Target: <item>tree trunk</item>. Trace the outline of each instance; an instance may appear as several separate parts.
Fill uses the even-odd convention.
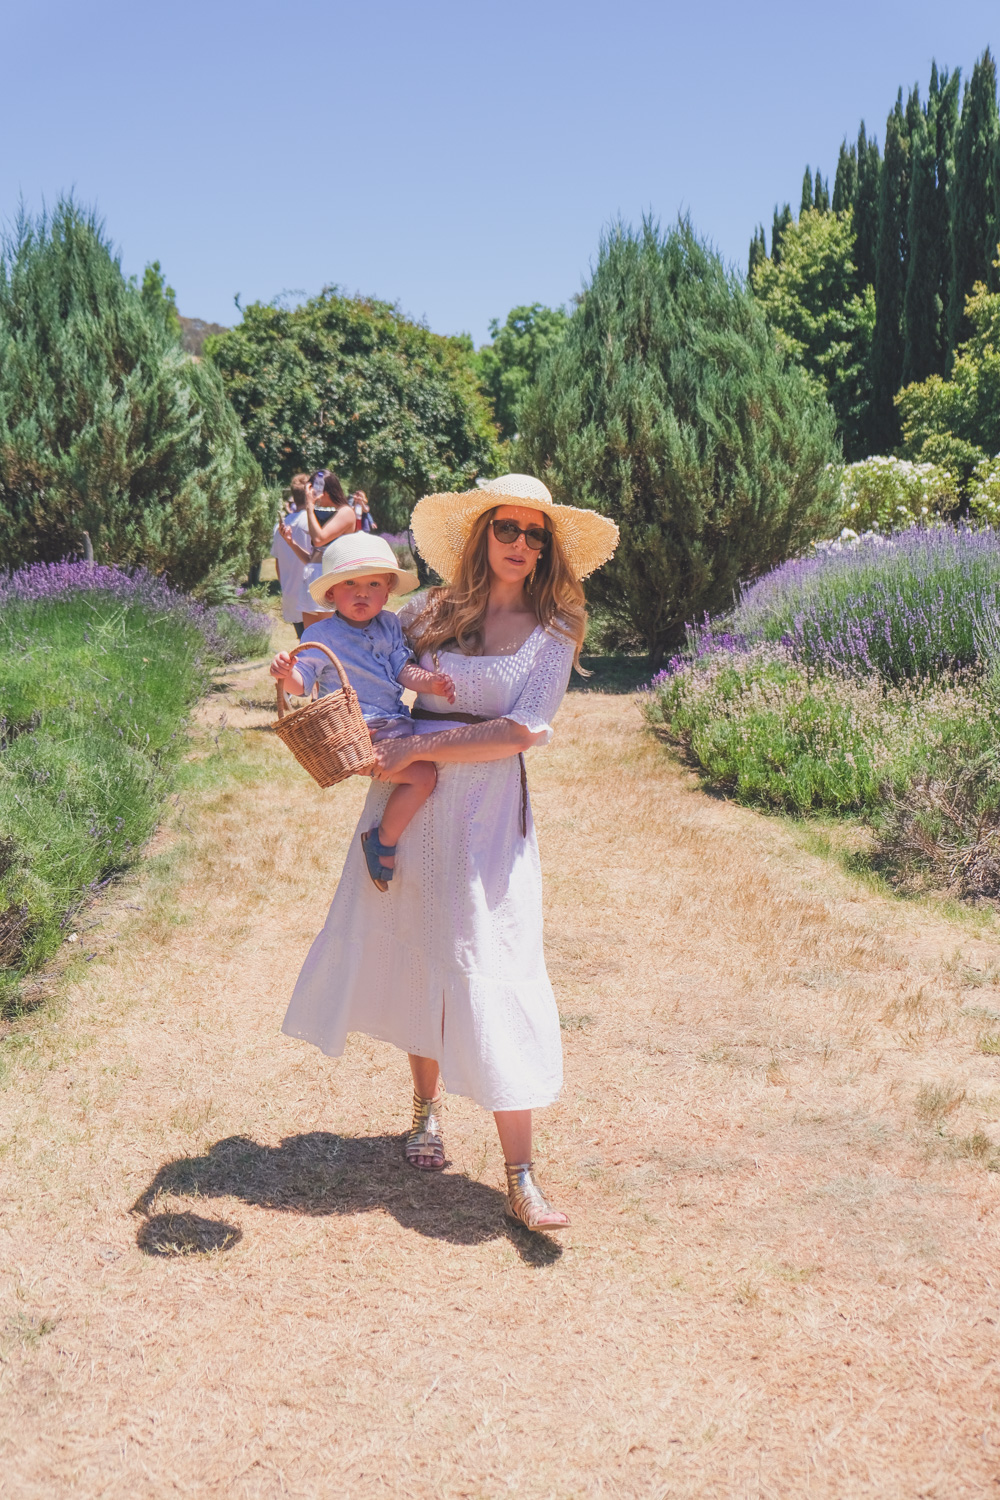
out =
[[[82,535],[84,543],[84,560],[87,566],[92,568],[94,565],[94,554],[92,542],[89,533],[83,530]]]

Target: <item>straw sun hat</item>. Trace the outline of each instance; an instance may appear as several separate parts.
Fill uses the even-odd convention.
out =
[[[323,554],[321,575],[309,584],[309,593],[317,603],[324,604],[327,590],[338,582],[367,576],[393,574],[395,581],[391,592],[406,594],[419,586],[418,574],[400,568],[388,543],[382,538],[371,533],[357,532],[339,537],[327,546]]]
[[[554,503],[546,485],[532,476],[508,474],[489,481],[471,492],[431,494],[419,500],[411,516],[411,530],[419,553],[444,580],[453,580],[464,548],[477,518],[484,512],[502,505],[522,506],[543,512],[560,540],[570,568],[578,579],[583,579],[611,558],[618,542],[618,527],[612,520],[594,511]]]

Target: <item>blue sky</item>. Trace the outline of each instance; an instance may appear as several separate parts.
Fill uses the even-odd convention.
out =
[[[488,323],[520,302],[565,302],[584,282],[604,226],[618,215],[635,222],[647,210],[667,221],[683,210],[728,258],[743,266],[753,226],[786,198],[797,208],[805,163],[833,174],[839,141],[864,118],[880,139],[898,86],[927,81],[932,57],[967,74],[985,46],[1000,42],[997,4],[842,0],[837,3],[648,3],[636,0],[485,4],[447,0],[326,1],[180,0],[169,7],[79,0],[33,0],[5,14],[4,86],[0,98],[0,215],[9,222],[21,197],[31,211],[68,190],[99,209],[130,273],[159,258],[185,314],[228,324],[239,318],[232,302],[316,293],[326,282],[394,301],[439,332],[488,337]]]

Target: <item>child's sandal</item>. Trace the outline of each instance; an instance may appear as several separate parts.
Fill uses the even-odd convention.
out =
[[[382,864],[380,856],[395,857],[396,847],[381,844],[378,837],[378,824],[366,833],[361,833],[361,840],[368,873],[373,883],[380,892],[385,893],[388,889],[388,883],[393,877],[394,869]]]

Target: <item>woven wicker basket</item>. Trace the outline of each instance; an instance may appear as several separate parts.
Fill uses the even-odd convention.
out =
[[[323,651],[330,658],[340,677],[341,688],[297,710],[288,711],[283,683],[279,681],[277,687],[277,705],[278,719],[272,727],[295,757],[321,787],[330,787],[354,774],[371,774],[376,765],[370,735],[362,715],[358,698],[335,654],[321,643],[305,643],[294,648],[289,654],[293,660],[299,652],[310,649]]]

